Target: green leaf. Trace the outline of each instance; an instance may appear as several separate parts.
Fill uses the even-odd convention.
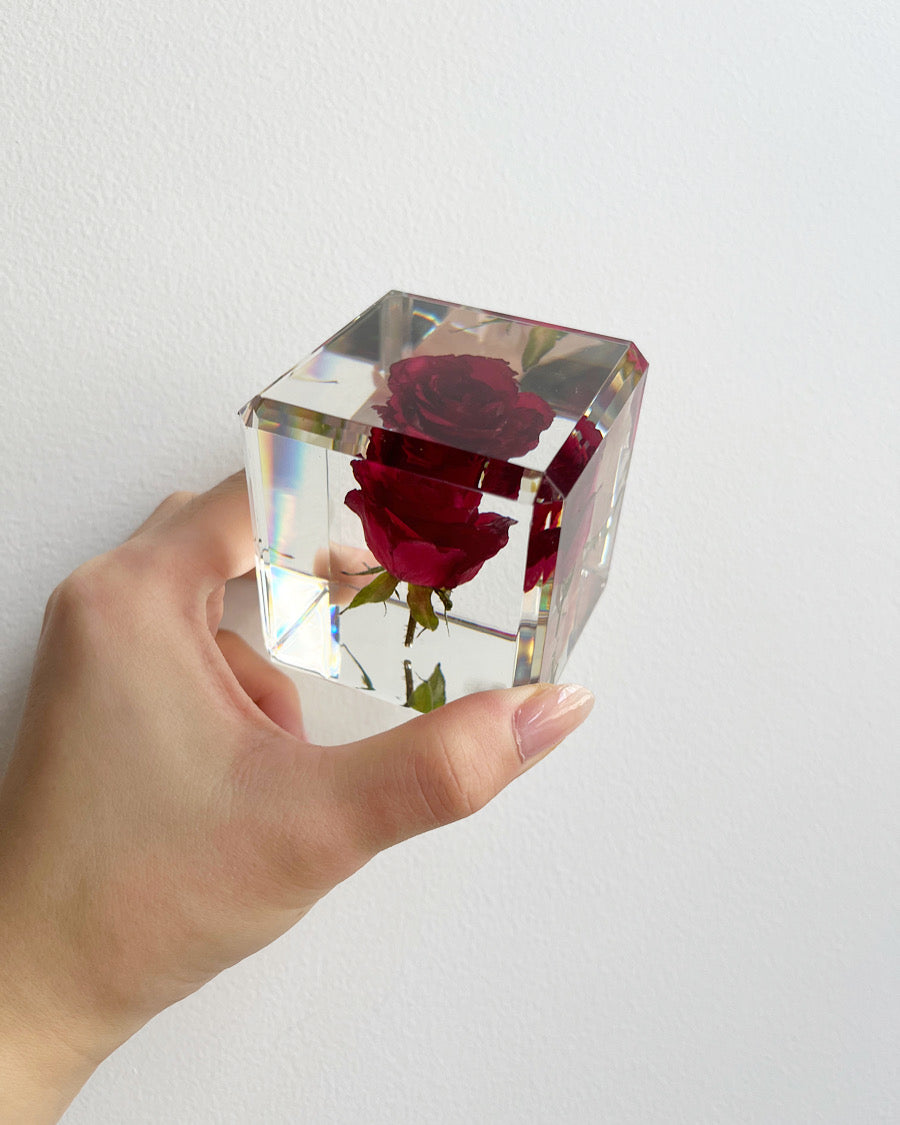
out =
[[[352,572],[342,571],[341,573],[347,576],[365,576],[382,573],[386,569],[382,566],[374,566],[358,572]]]
[[[361,605],[386,601],[391,597],[395,590],[399,580],[388,572],[384,571],[370,583],[360,589],[343,612]]]
[[[536,325],[531,330],[527,339],[522,358],[523,371],[537,364],[542,357],[547,354],[566,333],[546,326]]]
[[[409,698],[408,705],[421,713],[426,713],[446,704],[446,688],[445,681],[440,664],[437,664],[430,677],[417,686]]]
[[[435,630],[438,626],[438,619],[434,611],[431,600],[433,592],[432,588],[409,584],[408,589],[407,603],[413,617],[418,624],[430,630]]]

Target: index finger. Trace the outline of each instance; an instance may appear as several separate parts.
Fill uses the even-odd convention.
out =
[[[184,504],[165,521],[152,530],[158,547],[176,572],[183,574],[185,582],[205,597],[229,580],[253,568],[255,561],[254,540],[245,470],[240,470],[205,492],[197,495]]]

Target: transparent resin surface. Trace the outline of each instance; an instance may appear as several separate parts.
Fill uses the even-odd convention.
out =
[[[267,648],[275,659],[424,711],[464,694],[488,688],[556,680],[606,583],[647,369],[637,347],[626,341],[392,290],[243,407],[246,461],[257,544],[257,569]]]

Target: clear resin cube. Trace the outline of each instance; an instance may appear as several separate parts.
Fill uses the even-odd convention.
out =
[[[557,679],[606,583],[648,364],[631,342],[392,290],[243,407],[247,469],[258,554],[257,570],[266,643],[272,658],[425,712],[461,695],[484,689]]]

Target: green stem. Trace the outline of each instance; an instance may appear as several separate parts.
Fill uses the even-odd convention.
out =
[[[411,702],[413,693],[413,681],[411,663],[409,660],[404,660],[404,670],[406,690],[406,706],[411,706]]]
[[[416,626],[416,621],[412,613],[410,611],[404,643],[404,647],[410,647],[414,639]]]

